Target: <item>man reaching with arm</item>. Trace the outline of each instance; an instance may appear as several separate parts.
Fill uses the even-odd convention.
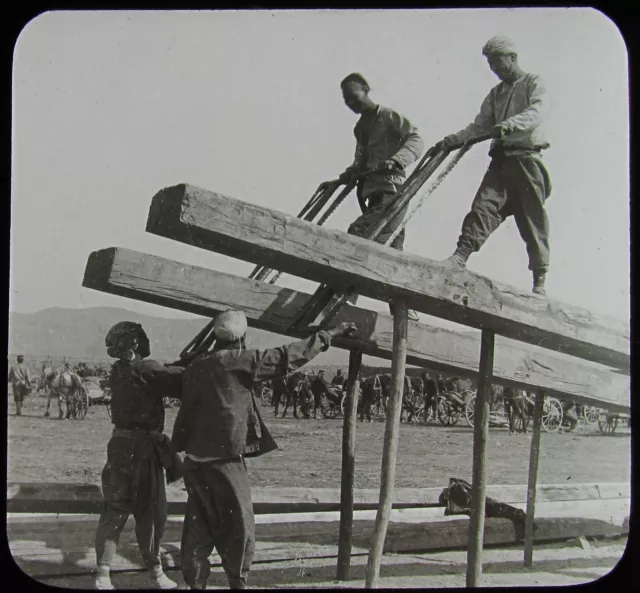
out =
[[[209,557],[215,546],[221,559],[231,589],[246,588],[255,546],[255,526],[249,481],[244,457],[261,455],[277,448],[261,419],[252,394],[254,383],[284,376],[301,367],[330,346],[332,338],[351,334],[356,329],[354,324],[342,323],[335,329],[317,332],[307,339],[264,351],[246,348],[247,319],[242,312],[230,310],[220,314],[214,322],[215,345],[213,351],[197,358],[188,365],[183,375],[183,400],[174,425],[172,442],[176,451],[185,451],[184,477],[188,498],[181,545],[182,572],[191,589],[205,589],[210,569]]]

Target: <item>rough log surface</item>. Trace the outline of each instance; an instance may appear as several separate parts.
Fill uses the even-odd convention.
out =
[[[16,562],[30,575],[79,574],[92,571],[95,567],[94,537],[98,518],[94,515],[51,515],[50,517],[8,516],[7,532],[11,554]],[[629,499],[607,501],[563,502],[541,505],[535,520],[535,541],[566,539],[583,536],[613,536],[628,533]],[[304,516],[280,522],[264,522],[257,518],[255,562],[336,555],[339,524],[338,513],[329,513],[325,519],[306,520]],[[466,548],[468,541],[468,516],[445,517],[442,509],[428,509],[423,518],[404,518],[401,511],[391,518],[385,541],[384,552],[406,552]],[[132,518],[122,534],[113,570],[142,569],[141,560],[135,539]],[[182,522],[179,518],[172,518],[167,523],[162,542],[163,562],[166,566],[180,566],[179,554]],[[517,544],[514,526],[510,520],[488,518],[485,523],[484,544]],[[353,553],[362,553],[368,546],[373,524],[373,512],[363,512],[355,516],[353,527]],[[219,564],[219,557],[214,553],[211,560]]]
[[[285,214],[189,185],[182,184],[161,190],[152,200],[146,231],[228,256],[260,264],[315,281],[329,284],[339,289],[352,284],[361,295],[380,299],[405,298],[409,308],[479,329],[488,328],[501,335],[629,371],[630,359],[630,336],[628,323],[567,304],[542,298],[464,270],[457,271],[438,262],[407,253],[402,253],[341,231],[330,230]]]
[[[246,313],[250,326],[277,333],[285,333],[293,317],[309,296],[304,293],[121,248],[109,248],[94,252],[88,257],[83,286],[117,295],[209,317],[231,306],[236,306]],[[630,412],[630,385],[629,376],[599,365],[568,357],[505,338],[496,337],[494,369],[494,383],[528,390],[543,389],[549,394],[623,413]],[[409,321],[407,363],[438,371],[464,376],[476,377],[479,371],[480,336],[458,332]],[[362,348],[365,354],[389,360],[391,356],[393,336],[393,318],[389,315],[345,305],[333,322],[354,321],[359,329],[353,339],[336,339],[333,345],[342,349]],[[302,337],[294,331],[287,334],[292,337]]]
[[[54,512],[67,513],[100,513],[102,497],[100,487],[94,484],[44,483],[7,483],[7,511],[17,513]],[[338,511],[340,507],[340,490],[325,488],[255,488],[251,494],[256,515],[277,513]],[[536,496],[538,502],[598,501],[630,498],[630,482],[617,483],[604,483],[564,485],[537,485]],[[404,488],[395,489],[393,508],[432,508],[441,506],[439,498],[443,488],[410,489]],[[487,495],[497,500],[511,504],[526,503],[527,487],[523,485],[503,486],[504,485],[487,486]],[[374,510],[378,507],[379,489],[354,490],[354,510]],[[184,514],[187,496],[183,489],[179,494],[168,493],[169,515]]]

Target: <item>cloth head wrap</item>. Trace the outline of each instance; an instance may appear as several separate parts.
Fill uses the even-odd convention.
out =
[[[140,324],[134,322],[124,321],[116,324],[109,330],[105,339],[105,345],[109,356],[113,358],[119,358],[130,343],[131,338],[135,337],[138,341],[138,354],[143,358],[150,356],[150,345],[148,337]]]
[[[342,80],[341,85],[343,87],[350,82],[354,82],[359,84],[363,87],[365,91],[369,92],[370,88],[368,83],[362,75],[358,73],[351,73],[346,77]]]
[[[511,54],[517,55],[517,50],[512,40],[507,37],[501,36],[497,36],[491,38],[484,46],[482,52],[484,56]]]
[[[227,310],[218,315],[214,323],[214,333],[215,337],[223,342],[234,342],[240,340],[245,334],[248,326],[246,316],[241,311],[233,310]]]

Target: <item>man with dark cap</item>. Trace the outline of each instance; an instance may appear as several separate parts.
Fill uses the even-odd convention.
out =
[[[332,378],[331,385],[341,390],[342,390],[346,379],[343,373],[342,369],[338,369],[336,375]]]
[[[344,102],[348,108],[361,116],[354,129],[356,141],[355,160],[339,177],[340,182],[345,184],[366,171],[376,172],[359,179],[357,186],[357,199],[363,214],[348,227],[348,233],[364,237],[374,228],[386,211],[396,199],[396,195],[406,177],[406,169],[420,157],[424,149],[424,143],[416,128],[410,121],[393,110],[375,103],[369,96],[370,88],[368,83],[360,73],[351,73],[341,83]],[[403,222],[409,205],[391,220],[375,240],[379,243],[385,243]],[[391,247],[402,251],[405,237],[404,228],[391,243]],[[410,319],[419,320],[415,312],[410,311]],[[349,300],[355,304],[355,297]],[[393,314],[393,305],[389,307]]]
[[[494,37],[485,44],[483,51],[490,68],[501,81],[486,97],[474,122],[456,134],[448,136],[435,146],[450,145],[455,142],[461,142],[493,130],[497,138],[492,142],[489,154],[492,160],[477,192],[470,212],[465,217],[455,253],[446,262],[463,269],[471,253],[478,251],[487,239],[509,215],[513,215],[520,234],[525,243],[529,259],[529,268],[533,274],[533,293],[544,297],[546,275],[549,265],[549,224],[544,205],[551,192],[551,180],[541,158],[541,151],[549,147],[542,126],[548,110],[548,99],[546,87],[540,76],[524,72],[518,64],[516,48],[511,40],[505,37]]]
[[[344,323],[331,331],[321,331],[304,340],[264,351],[246,348],[247,319],[241,311],[228,310],[220,314],[214,321],[215,344],[212,352],[196,357],[186,368],[183,378],[183,399],[174,426],[172,441],[175,451],[185,451],[184,477],[188,498],[181,545],[182,570],[186,582],[193,589],[205,589],[210,569],[209,557],[215,547],[219,554],[231,589],[246,588],[255,545],[255,526],[250,488],[244,457],[261,455],[277,448],[261,418],[252,393],[254,383],[283,376],[302,366],[329,347],[333,337],[347,335],[355,330],[355,325]]]
[[[169,438],[163,434],[165,416],[163,398],[181,398],[182,367],[167,367],[146,358],[150,355],[149,340],[140,324],[126,321],[117,324],[110,329],[105,340],[108,356],[119,359],[112,366],[109,381],[111,392],[111,418],[115,426],[107,448],[107,461],[102,473],[103,509],[100,517],[95,540],[97,563],[96,589],[113,589],[110,578],[110,566],[114,558],[120,535],[130,514],[134,515],[136,536],[140,552],[148,570],[151,587],[158,589],[172,589],[178,586],[163,573],[159,547],[167,516],[167,506],[164,469],[169,483],[181,478],[181,460],[171,449]]]
[[[24,400],[31,391],[32,387],[32,377],[28,368],[24,363],[24,355],[17,355],[17,365],[11,366],[8,377],[8,381],[12,383],[12,388],[14,400],[16,407],[16,415],[20,417]]]

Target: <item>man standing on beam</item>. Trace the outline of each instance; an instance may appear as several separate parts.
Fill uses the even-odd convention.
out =
[[[181,546],[182,571],[186,582],[192,589],[205,589],[210,569],[209,557],[215,547],[219,554],[231,589],[246,589],[255,546],[255,524],[249,482],[244,457],[258,456],[278,448],[261,419],[252,394],[254,383],[285,376],[329,348],[332,338],[350,335],[356,328],[354,323],[342,323],[335,329],[317,332],[307,339],[264,351],[246,348],[247,319],[241,311],[230,310],[222,313],[215,319],[213,330],[216,340],[213,352],[198,357],[186,367],[183,377],[183,399],[173,428],[172,441],[175,451],[186,452],[184,479],[188,496]]]
[[[486,97],[474,122],[456,134],[448,136],[437,144],[437,148],[468,140],[472,137],[494,130],[496,135],[489,152],[492,160],[473,201],[471,210],[464,219],[455,253],[445,261],[457,267],[464,268],[471,253],[478,251],[487,239],[509,215],[513,215],[520,233],[526,245],[529,261],[529,268],[533,273],[533,293],[544,296],[546,275],[549,265],[549,223],[545,208],[546,199],[550,196],[552,186],[549,175],[541,159],[541,151],[549,147],[544,134],[543,123],[548,111],[548,94],[544,83],[539,75],[524,72],[518,64],[516,47],[508,37],[493,37],[484,46],[482,52],[486,57],[490,68],[501,81]]]
[[[370,88],[365,78],[359,73],[351,73],[341,83],[344,101],[348,108],[361,116],[354,129],[356,146],[354,162],[339,177],[340,183],[347,184],[365,171],[377,171],[357,181],[357,198],[363,214],[349,226],[347,233],[365,237],[373,229],[392,203],[406,176],[406,169],[420,157],[424,149],[424,143],[416,128],[410,121],[393,110],[374,103],[369,96]],[[374,241],[384,244],[402,223],[407,212],[408,204],[385,228]],[[391,247],[402,251],[405,237],[404,228],[391,243]],[[416,321],[420,319],[415,312],[409,311],[409,318]],[[348,301],[354,304],[357,297],[353,297]],[[390,302],[390,310],[393,315],[393,306]]]

